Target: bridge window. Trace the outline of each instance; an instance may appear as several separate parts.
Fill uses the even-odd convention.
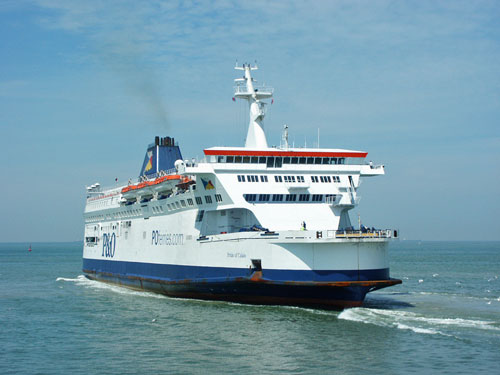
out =
[[[323,200],[323,195],[321,194],[313,194],[312,197],[312,201],[317,202],[319,202]]]
[[[251,163],[254,164],[258,163],[258,157],[256,156],[252,156],[251,159]]]
[[[267,165],[268,169],[270,167],[274,167],[274,157],[268,157],[267,160]]]
[[[186,203],[185,200],[181,200],[181,205],[182,207],[186,207]]]
[[[234,156],[227,156],[226,161],[228,163],[233,163],[234,161]]]
[[[298,157],[292,157],[291,160],[291,164],[298,164]]]
[[[282,158],[280,157],[276,157],[275,160],[275,167],[277,168],[281,168],[282,166]]]
[[[244,156],[243,159],[243,163],[250,163],[250,157],[248,156]]]
[[[266,157],[259,157],[259,164],[266,164]]]
[[[314,163],[315,164],[322,164],[322,158],[318,157],[316,157]]]
[[[237,163],[241,163],[242,161],[242,157],[240,156],[235,156],[234,162]]]
[[[255,194],[244,194],[244,199],[248,202],[255,202],[257,197],[257,195]]]
[[[225,156],[218,156],[217,158],[217,162],[220,163],[224,163],[225,161]]]
[[[207,204],[211,204],[212,202],[212,200],[211,196],[205,196],[205,200]]]
[[[330,164],[330,158],[322,158],[322,164]]]
[[[202,205],[202,201],[201,197],[195,197],[196,202],[198,205]]]
[[[215,197],[217,202],[222,202],[222,199],[221,194],[216,194]]]
[[[304,202],[309,201],[310,199],[310,195],[308,194],[300,194],[299,197],[299,201]]]
[[[304,157],[300,157],[299,160],[299,164],[306,164],[306,158]]]
[[[190,198],[188,198],[187,201],[189,206],[193,206],[194,204],[193,205],[193,200]]]
[[[307,164],[313,164],[314,162],[314,158],[312,157],[308,157],[307,160]]]
[[[283,164],[290,164],[291,162],[291,158],[289,157],[284,157],[283,160]]]

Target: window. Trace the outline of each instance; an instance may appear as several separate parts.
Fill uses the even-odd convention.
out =
[[[313,183],[315,183],[319,182],[318,177],[319,176],[311,176],[311,179]]]
[[[313,194],[312,197],[312,201],[317,202],[321,202],[323,199],[323,195],[321,194]]]
[[[320,179],[323,184],[325,181],[325,180],[324,176],[320,176]]]
[[[281,194],[273,194],[272,199],[272,201],[278,202],[279,201],[283,201],[283,195]]]
[[[283,176],[274,176],[275,178],[275,182],[283,182],[282,177]]]
[[[296,194],[289,194],[287,195],[286,196],[286,201],[287,201],[291,202],[296,201]]]
[[[260,181],[263,182],[268,182],[268,177],[266,176],[262,176],[261,174],[260,179]]]
[[[266,202],[270,200],[270,194],[260,194],[259,197],[259,201],[264,202]]]
[[[274,157],[268,157],[267,160],[267,165],[268,169],[270,167],[274,167]]]
[[[221,194],[216,194],[215,197],[217,202],[222,202],[222,199]]]
[[[332,194],[327,194],[329,195],[325,195],[325,201],[330,204],[335,203],[336,197],[336,195]]]
[[[194,204],[193,205],[193,201],[190,197],[189,199],[188,197],[187,202],[189,206],[193,206]]]
[[[336,183],[340,183],[340,177],[338,176],[333,176],[333,182]]]
[[[196,222],[201,222],[203,219],[204,214],[204,210],[200,210],[198,213],[196,220]]]
[[[238,182],[245,182],[245,176],[241,175],[238,175],[237,178],[238,178]]]
[[[310,195],[308,194],[300,194],[299,197],[299,201],[304,202],[305,202],[309,201],[310,197]]]
[[[202,201],[201,197],[195,197],[196,201],[196,202],[198,205],[202,205]]]
[[[331,177],[330,176],[326,176],[327,181],[330,183],[331,181]]]
[[[305,176],[297,176],[297,182],[302,183],[304,183],[305,182],[304,177]]]
[[[179,201],[175,202],[176,208],[180,209],[181,207],[179,202],[177,202]]]
[[[248,202],[252,202],[256,201],[257,197],[257,195],[255,194],[244,194],[244,199]]]
[[[181,205],[182,207],[186,207],[186,203],[185,200],[181,200]]]
[[[207,204],[211,204],[212,203],[212,199],[211,196],[205,196],[205,201]]]

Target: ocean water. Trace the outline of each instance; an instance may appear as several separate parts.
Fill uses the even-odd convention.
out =
[[[402,241],[391,244],[391,275],[403,280],[404,284],[369,294],[364,307],[349,309],[340,312],[276,306],[252,306],[231,303],[176,299],[111,286],[85,279],[81,272],[81,243],[35,243],[31,254],[27,250],[29,244],[0,244],[0,374],[361,374],[463,374],[500,373],[500,242],[414,242]]]

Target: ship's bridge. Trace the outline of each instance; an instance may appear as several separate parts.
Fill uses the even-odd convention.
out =
[[[286,165],[335,165],[339,164],[360,165],[364,164],[364,160],[367,156],[367,152],[341,149],[296,148],[280,149],[276,148],[258,149],[251,149],[244,147],[214,147],[203,150],[209,163],[223,163],[262,164],[269,168],[280,168]]]

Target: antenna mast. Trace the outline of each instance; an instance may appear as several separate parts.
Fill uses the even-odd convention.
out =
[[[245,147],[250,148],[255,148],[259,149],[268,148],[267,140],[263,128],[263,122],[266,111],[265,105],[268,104],[261,100],[273,97],[273,89],[268,87],[262,86],[258,87],[254,85],[254,80],[251,75],[251,71],[258,69],[257,65],[243,64],[241,67],[236,64],[235,69],[244,71],[244,77],[242,78],[235,79],[235,98],[247,99],[249,106],[249,126],[246,140]]]

